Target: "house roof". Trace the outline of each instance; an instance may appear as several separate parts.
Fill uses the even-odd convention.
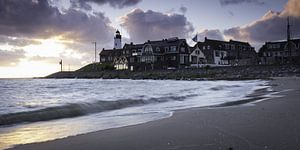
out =
[[[143,44],[134,44],[132,43],[128,44],[126,43],[123,48],[126,49],[139,49],[143,47],[145,45]]]
[[[286,49],[287,41],[278,41],[274,42],[267,42],[261,47],[260,52],[263,51],[282,51]],[[291,40],[292,44],[293,47],[296,48],[297,48],[297,45],[300,44],[300,39],[293,39],[295,40]]]
[[[118,56],[122,55],[123,51],[123,49],[103,49],[100,53],[101,56]]]
[[[251,47],[251,45],[247,42],[237,41],[231,40],[228,42],[229,41],[224,41],[216,40],[205,38],[205,41],[202,43],[205,45],[210,45],[211,47],[211,49],[216,49],[214,50],[221,49],[225,49],[225,44],[228,44],[238,46]]]

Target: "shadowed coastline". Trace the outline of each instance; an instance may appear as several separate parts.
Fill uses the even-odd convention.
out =
[[[281,77],[296,76],[300,76],[300,66],[297,65],[293,66],[289,66],[285,65],[281,66],[241,66],[219,67],[208,67],[196,69],[167,70],[154,70],[133,72],[128,70],[120,71],[106,70],[96,65],[94,68],[92,63],[76,71],[68,72],[58,72],[47,76],[44,78],[53,78],[57,79],[68,78],[89,78],[118,79],[145,79],[164,80],[168,79],[181,80],[240,80],[263,79],[269,79],[273,77]]]

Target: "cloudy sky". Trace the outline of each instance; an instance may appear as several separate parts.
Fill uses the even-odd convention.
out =
[[[120,30],[123,37],[123,42],[128,42],[141,43],[147,40],[164,39],[162,38],[175,37],[186,38],[192,46],[191,39],[197,32],[201,41],[205,37],[222,40],[227,40],[231,39],[243,41],[247,41],[257,48],[267,41],[285,40],[286,36],[286,18],[290,15],[292,27],[293,38],[300,38],[300,0],[189,0],[0,0],[0,78],[17,77],[34,77],[43,76],[60,70],[58,62],[63,58],[64,66],[64,70],[74,70],[93,61],[94,59],[94,46],[92,42],[97,42],[97,48],[99,53],[102,48],[112,48],[113,37],[116,29]]]

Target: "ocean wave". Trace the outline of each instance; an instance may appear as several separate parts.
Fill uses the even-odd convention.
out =
[[[50,107],[43,109],[32,111],[13,113],[8,114],[0,115],[0,126],[6,125],[10,125],[28,122],[32,122],[45,121],[57,119],[76,117],[85,115],[93,113],[97,113],[107,111],[120,109],[124,108],[137,106],[141,105],[157,103],[162,103],[172,101],[183,101],[187,98],[196,96],[198,95],[192,94],[191,95],[181,96],[172,96],[155,98],[143,99],[129,99],[114,101],[97,101],[93,103],[72,103],[61,106],[54,107]]]

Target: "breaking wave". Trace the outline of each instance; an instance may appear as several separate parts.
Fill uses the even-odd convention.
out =
[[[32,111],[13,113],[5,114],[0,116],[0,126],[5,125],[9,125],[28,122],[32,122],[45,121],[57,119],[76,117],[85,115],[93,113],[97,113],[107,111],[114,110],[142,105],[148,104],[161,103],[172,101],[183,101],[187,98],[196,96],[198,95],[192,94],[191,95],[175,97],[175,96],[162,97],[158,98],[151,98],[146,100],[140,99],[129,99],[114,101],[97,101],[93,103],[73,103],[55,107],[50,107],[43,109]]]

